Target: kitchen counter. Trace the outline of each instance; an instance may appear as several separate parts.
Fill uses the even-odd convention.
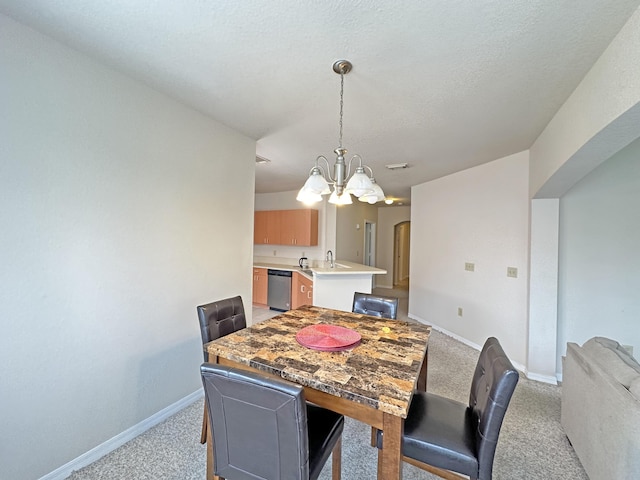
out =
[[[311,266],[303,271],[298,265],[282,264],[259,261],[253,263],[255,268],[275,269],[296,272],[300,273],[308,279],[313,280],[313,305],[351,312],[354,292],[371,293],[373,282],[373,275],[386,274],[387,270],[346,261],[336,260],[335,267],[331,268],[327,262],[320,262],[315,266]]]
[[[310,271],[313,275],[359,275],[364,274],[368,275],[383,274],[387,274],[386,270],[361,264],[340,260],[336,260],[334,268],[331,268],[327,262],[321,262],[323,266],[311,266],[304,270],[297,266],[276,263],[258,262],[254,262],[253,266],[257,268],[264,268],[298,272],[310,279],[313,278],[306,272]]]
[[[321,275],[341,275],[364,274],[369,274],[373,275],[380,274],[387,274],[386,270],[361,264],[346,261],[336,260],[334,268],[329,267],[328,262],[324,265],[320,267],[310,267],[314,274]]]
[[[280,270],[295,272],[297,272],[302,275],[309,280],[313,280],[313,275],[310,269],[303,269],[298,266],[294,266],[290,265],[273,263],[259,262],[254,262],[253,267],[256,268],[260,268]]]

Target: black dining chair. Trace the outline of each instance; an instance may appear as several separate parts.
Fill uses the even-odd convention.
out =
[[[398,298],[364,293],[359,292],[355,292],[353,300],[352,313],[359,313],[382,318],[393,319],[397,319]],[[373,446],[375,446],[375,439],[378,432],[378,428],[371,427],[371,441]]]
[[[397,319],[398,302],[398,298],[364,293],[359,292],[355,292],[353,300],[352,312],[390,319]]]
[[[329,456],[332,455],[332,480],[340,480],[341,470],[341,442],[345,419],[342,415],[306,402],[303,387],[274,377],[268,377],[257,372],[246,371],[209,363],[201,365],[201,372],[213,441],[213,472],[224,479],[313,480],[318,478]]]
[[[493,463],[499,434],[505,413],[519,378],[518,374],[496,338],[492,337],[486,341],[480,354],[472,381],[468,405],[430,393],[414,391],[408,414],[405,420],[402,453],[405,461],[444,478],[464,478],[452,472],[466,475],[472,480],[491,480]],[[377,432],[377,447],[382,449],[384,432]]]
[[[241,296],[236,296],[207,304],[198,306],[197,309],[203,346],[207,343],[246,327],[246,321],[243,303]],[[208,424],[207,419],[207,409],[205,404],[201,433],[201,444],[206,443],[207,428]],[[209,361],[207,353],[203,351],[205,363]]]

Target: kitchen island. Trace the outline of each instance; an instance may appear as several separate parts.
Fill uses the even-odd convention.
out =
[[[386,270],[361,264],[340,260],[336,260],[333,267],[327,262],[320,262],[305,269],[293,265],[258,261],[254,262],[254,268],[260,268],[286,270],[298,273],[313,281],[313,305],[328,308],[351,312],[354,292],[371,293],[373,284],[373,275],[386,274]]]

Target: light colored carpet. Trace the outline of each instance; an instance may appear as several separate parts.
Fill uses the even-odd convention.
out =
[[[521,377],[506,415],[496,453],[493,479],[498,480],[512,480],[516,479],[539,480],[564,479],[589,480],[560,426],[560,387],[534,382]],[[206,450],[199,442],[203,404],[199,401],[94,463],[70,475],[70,480],[131,479],[203,480],[205,476]],[[430,340],[428,390],[463,402],[467,401],[471,378],[479,352],[449,337],[434,331]],[[369,445],[370,427],[347,418],[343,438],[342,479],[347,480],[371,480],[376,478],[377,451]],[[405,463],[403,478],[409,480],[428,480],[438,478]],[[329,461],[320,478],[326,480],[331,478]]]

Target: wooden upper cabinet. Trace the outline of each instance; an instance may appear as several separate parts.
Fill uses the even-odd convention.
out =
[[[318,211],[313,209],[297,209],[295,210],[286,210],[282,211],[281,224],[281,243],[284,245],[309,246],[314,246],[318,244]]]
[[[262,211],[254,211],[254,244],[261,244],[265,243],[266,235],[266,224],[267,219],[266,216],[266,212]]]
[[[314,246],[318,245],[318,210],[312,209],[297,209],[293,210],[256,211],[254,219],[254,244],[273,244],[303,246]]]
[[[280,230],[281,220],[281,211],[256,211],[254,214],[254,244],[281,244],[281,234]]]

